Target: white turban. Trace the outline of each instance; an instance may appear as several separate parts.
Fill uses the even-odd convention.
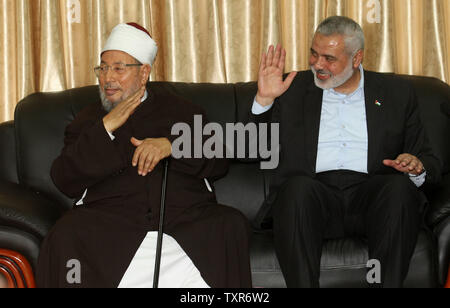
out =
[[[101,53],[112,50],[116,50],[125,52],[144,64],[149,64],[152,66],[156,56],[158,48],[157,45],[150,35],[144,28],[139,25],[134,23],[128,24],[119,24],[113,29]]]

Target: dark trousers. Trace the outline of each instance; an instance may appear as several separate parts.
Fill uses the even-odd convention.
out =
[[[422,202],[419,191],[407,176],[398,174],[370,176],[352,171],[335,171],[318,174],[315,178],[304,176],[294,176],[281,187],[273,209],[275,250],[288,287],[319,287],[320,264],[323,240],[351,236],[362,236],[368,239],[369,259],[379,260],[381,267],[381,283],[377,286],[388,287],[401,287],[408,271],[410,259],[413,254],[422,220],[420,210]]]

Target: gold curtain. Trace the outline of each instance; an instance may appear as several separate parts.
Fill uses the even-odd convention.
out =
[[[271,44],[281,43],[287,50],[286,71],[307,69],[310,43],[315,29],[322,19],[332,15],[343,15],[351,17],[361,24],[366,36],[366,53],[364,65],[366,69],[378,71],[432,76],[450,83],[450,0],[0,0],[0,122],[13,119],[13,113],[16,103],[28,94],[39,91],[58,91],[97,83],[92,70],[99,61],[99,52],[110,31],[117,23],[135,21],[149,29],[159,46],[159,53],[152,72],[152,80],[199,82],[234,82],[256,80],[261,53]]]

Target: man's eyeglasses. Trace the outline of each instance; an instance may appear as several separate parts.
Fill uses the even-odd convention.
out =
[[[144,65],[139,63],[132,64],[129,64],[117,63],[118,64],[114,64],[111,66],[103,64],[99,66],[94,68],[94,71],[98,79],[98,77],[99,77],[107,74],[108,70],[112,69],[112,72],[118,75],[123,75],[126,71],[128,66],[129,67],[135,67]]]

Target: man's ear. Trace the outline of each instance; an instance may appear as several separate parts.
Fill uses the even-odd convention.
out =
[[[141,77],[142,77],[141,81],[143,85],[147,83],[149,81],[151,70],[151,66],[148,64],[144,64],[141,71],[142,75]]]
[[[362,49],[360,50],[359,50],[353,58],[353,66],[355,69],[358,68],[363,61],[364,55],[364,50]]]

